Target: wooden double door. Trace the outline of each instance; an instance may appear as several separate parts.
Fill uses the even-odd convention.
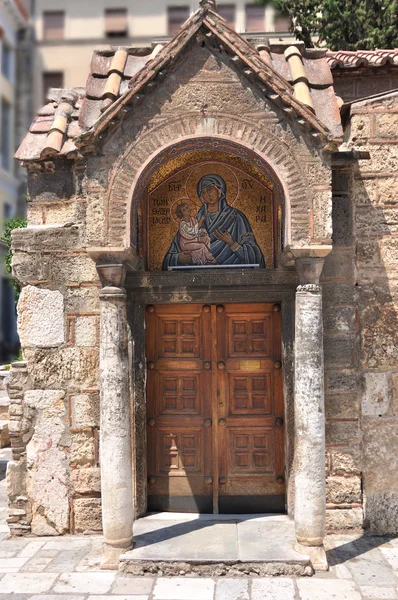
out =
[[[281,352],[281,314],[279,304],[249,304],[188,304],[148,306],[146,323],[147,389],[148,511],[241,513],[285,512],[284,440]]]

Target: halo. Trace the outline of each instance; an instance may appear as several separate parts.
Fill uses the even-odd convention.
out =
[[[200,207],[188,197],[180,197],[180,198],[173,202],[170,208],[170,212],[173,219],[176,223],[180,223],[180,219],[177,215],[176,210],[179,204],[185,203],[190,207],[191,211],[191,216],[195,216],[197,214],[198,210]]]
[[[227,189],[227,201],[230,206],[233,206],[237,199],[239,192],[239,184],[238,179],[233,170],[229,167],[222,163],[214,161],[203,161],[191,171],[186,181],[186,193],[189,199],[195,203],[201,202],[197,195],[197,183],[202,176],[209,174],[213,174],[220,175],[225,180]]]

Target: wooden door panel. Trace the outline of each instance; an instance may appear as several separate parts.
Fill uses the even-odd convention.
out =
[[[285,498],[283,446],[283,429],[276,426],[276,417],[283,415],[282,385],[280,363],[281,354],[280,315],[279,308],[269,304],[250,305],[226,305],[218,308],[217,317],[218,364],[217,375],[221,401],[218,412],[219,438],[219,512],[284,511]]]
[[[159,510],[212,512],[213,496],[209,479],[212,475],[212,453],[211,414],[211,373],[208,367],[210,356],[210,313],[201,305],[167,306],[147,307],[147,362],[148,368],[147,391],[148,443],[148,510]]]
[[[277,425],[276,419],[283,416],[281,356],[281,328],[279,307],[271,304],[175,305],[147,307],[147,358],[148,368],[147,391],[148,441],[148,510],[216,512],[283,512],[285,505],[283,427]]]

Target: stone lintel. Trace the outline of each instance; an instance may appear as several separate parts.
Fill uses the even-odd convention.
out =
[[[280,257],[281,262],[283,266],[293,266],[297,258],[325,258],[332,250],[332,245],[326,244],[321,244],[305,246],[295,246],[288,244],[284,249]]]

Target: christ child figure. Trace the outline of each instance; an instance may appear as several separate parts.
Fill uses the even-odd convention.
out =
[[[176,207],[176,213],[180,221],[179,225],[180,243],[181,251],[191,254],[193,264],[197,265],[216,264],[216,261],[211,252],[210,245],[210,238],[206,230],[202,226],[205,219],[205,215],[199,220],[195,217],[191,216],[191,210],[188,204],[182,203]]]

